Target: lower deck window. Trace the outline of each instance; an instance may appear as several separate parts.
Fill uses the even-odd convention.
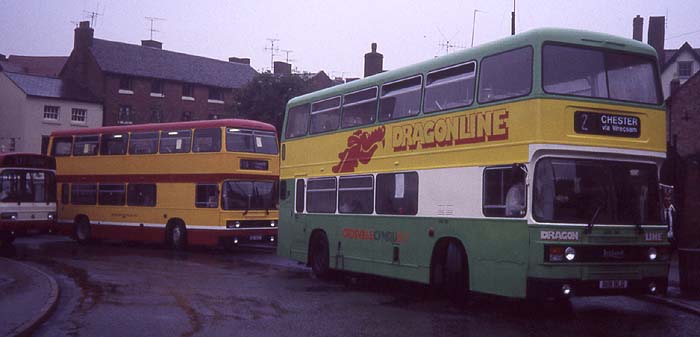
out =
[[[99,187],[98,200],[100,205],[112,205],[123,206],[126,200],[125,185],[123,184],[100,184]]]
[[[337,183],[335,178],[323,178],[319,179],[309,179],[307,183],[306,198],[306,208],[308,212],[315,213],[335,213],[336,207],[336,191]]]
[[[486,168],[484,171],[483,190],[483,212],[486,217],[524,217],[526,208],[525,177],[524,171],[519,167],[509,167]]]
[[[95,205],[97,202],[97,188],[96,184],[73,184],[71,187],[71,199],[73,204],[80,205]]]
[[[406,172],[402,173],[378,174],[376,178],[376,213],[381,214],[410,215],[417,215],[418,203],[418,174],[415,172]]]
[[[127,204],[130,206],[149,206],[151,207],[156,205],[156,197],[157,193],[156,184],[129,184],[127,188]]]
[[[219,189],[217,184],[197,184],[195,191],[195,206],[199,208],[218,208],[218,203]]]
[[[371,214],[374,208],[373,177],[371,176],[352,176],[348,177],[340,177],[339,180],[338,197],[339,213],[362,214]]]

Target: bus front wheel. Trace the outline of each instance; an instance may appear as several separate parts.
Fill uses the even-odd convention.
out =
[[[324,232],[320,232],[313,235],[310,247],[310,262],[313,274],[320,279],[326,279],[330,277],[329,258],[329,247],[327,238]]]
[[[75,235],[76,239],[80,244],[84,244],[88,243],[91,239],[91,229],[89,220],[85,218],[81,218],[76,221],[75,226]]]

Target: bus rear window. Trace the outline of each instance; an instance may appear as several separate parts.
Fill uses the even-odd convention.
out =
[[[381,91],[380,108],[379,117],[380,121],[393,120],[416,115],[419,113],[420,105],[422,79],[421,75],[406,79],[383,85]]]
[[[75,141],[73,145],[73,156],[90,156],[97,155],[99,147],[99,135],[89,135],[87,136],[76,136]]]
[[[525,47],[490,56],[484,58],[481,62],[478,96],[479,103],[484,103],[502,100],[528,95],[532,87],[532,71],[533,56],[532,47]]]
[[[596,98],[607,98],[616,100],[652,104],[659,104],[660,98],[653,59],[645,56],[578,47],[555,45],[544,45],[543,50],[543,61],[542,84],[545,92],[555,94]]]
[[[175,130],[171,131],[162,131],[161,134],[160,144],[160,148],[159,152],[163,154],[174,153],[186,153],[190,151],[192,131],[190,130]]]
[[[129,149],[129,154],[152,154],[157,152],[158,148],[158,132],[143,132],[141,133],[132,133],[130,138]]]
[[[286,132],[285,133],[286,138],[291,138],[298,137],[306,135],[308,126],[310,108],[310,104],[305,104],[300,106],[294,107],[289,109],[287,116]]]

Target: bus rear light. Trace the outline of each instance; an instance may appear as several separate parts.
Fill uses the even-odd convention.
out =
[[[564,260],[564,248],[562,247],[555,246],[552,246],[548,247],[549,252],[548,261],[551,262],[560,262]]]
[[[5,212],[0,214],[0,219],[7,220],[16,220],[18,215],[16,212]]]

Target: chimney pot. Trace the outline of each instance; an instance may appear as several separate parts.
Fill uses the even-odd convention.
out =
[[[277,75],[291,75],[291,64],[289,63],[279,61],[275,61],[273,65],[273,73]]]
[[[377,44],[372,42],[371,47],[372,51],[370,53],[366,53],[364,57],[365,57],[364,71],[364,77],[366,77],[379,73],[383,72],[383,54],[376,52],[377,48]]]
[[[637,15],[633,20],[633,39],[642,42],[643,40],[643,25],[644,19],[639,15]]]
[[[83,21],[79,23],[79,27],[74,29],[74,49],[80,50],[88,48],[92,46],[93,42],[94,33],[94,29],[90,27],[89,21]]]

